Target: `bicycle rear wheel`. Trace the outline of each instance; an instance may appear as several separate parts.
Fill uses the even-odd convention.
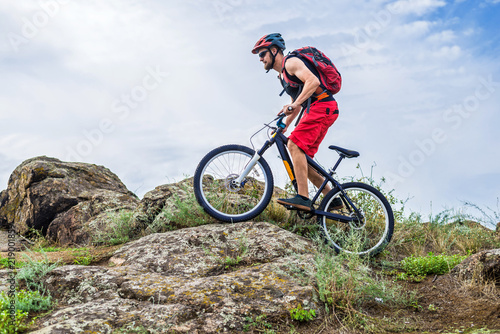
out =
[[[252,219],[261,213],[269,203],[273,192],[273,177],[268,164],[262,157],[260,159],[240,185],[236,185],[233,181],[237,179],[247,166],[254,155],[255,151],[247,147],[239,145],[226,145],[209,152],[200,162],[194,175],[194,191],[198,202],[208,214],[216,219],[226,222],[238,222]]]
[[[367,256],[374,256],[383,250],[391,240],[394,228],[394,218],[392,209],[389,203],[382,193],[372,186],[363,183],[353,182],[340,185],[342,190],[337,187],[328,193],[322,201],[319,210],[342,215],[346,217],[355,218],[348,222],[343,222],[339,219],[334,219],[323,216],[319,216],[319,222],[323,236],[327,242],[338,252],[342,251]]]

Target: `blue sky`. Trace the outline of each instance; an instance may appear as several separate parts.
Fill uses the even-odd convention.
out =
[[[500,185],[499,132],[500,81],[499,36],[500,0],[410,0],[334,1],[331,6],[320,0],[293,1],[231,0],[200,1],[119,0],[99,1],[40,0],[36,1],[5,1],[0,4],[0,107],[0,189],[6,189],[10,172],[25,159],[44,154],[68,161],[82,161],[106,166],[118,175],[127,186],[141,197],[158,185],[178,181],[193,174],[199,160],[212,148],[229,143],[249,144],[248,138],[275,114],[289,99],[277,96],[281,90],[275,72],[266,73],[251,49],[258,38],[267,33],[282,32],[289,51],[307,45],[316,46],[330,56],[343,75],[343,89],[337,96],[341,113],[316,157],[325,166],[334,164],[335,156],[326,146],[333,144],[361,151],[360,159],[347,161],[339,169],[340,176],[359,176],[358,162],[366,175],[372,172],[375,179],[387,178],[386,190],[394,189],[400,198],[409,197],[408,209],[428,215],[449,208],[463,210],[463,201],[497,210]],[[282,166],[273,151],[265,158],[272,164],[278,185],[287,181]],[[256,139],[257,146],[266,139],[261,133]]]

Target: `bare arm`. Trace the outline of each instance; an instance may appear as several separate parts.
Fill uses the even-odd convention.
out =
[[[295,75],[298,79],[304,83],[304,86],[301,93],[296,99],[293,104],[300,105],[306,101],[317,89],[320,85],[320,81],[307,67],[300,59],[295,57],[287,60],[285,64],[285,68],[290,75]]]
[[[291,75],[295,75],[298,79],[304,83],[303,89],[295,101],[288,105],[284,106],[281,112],[285,113],[288,116],[285,122],[287,126],[296,118],[299,113],[301,109],[301,105],[317,90],[320,85],[320,81],[307,67],[300,59],[294,57],[287,60],[285,64],[285,68],[287,72]],[[291,110],[288,110],[288,107],[291,107]]]

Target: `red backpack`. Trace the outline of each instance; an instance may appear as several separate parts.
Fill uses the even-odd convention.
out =
[[[301,85],[289,79],[284,69],[284,65],[287,58],[295,56],[307,61],[315,68],[319,74],[319,79],[323,87],[331,93],[335,94],[339,92],[341,88],[342,81],[340,73],[330,59],[323,53],[314,47],[307,46],[290,52],[283,60],[283,79],[292,87],[297,87]]]

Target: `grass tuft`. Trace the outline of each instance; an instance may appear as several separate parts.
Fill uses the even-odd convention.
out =
[[[355,329],[366,329],[373,325],[374,319],[360,311],[367,304],[375,302],[382,303],[390,307],[407,306],[417,301],[415,292],[405,290],[399,285],[375,273],[371,268],[367,259],[354,254],[342,253],[336,255],[334,251],[322,244],[318,244],[318,254],[315,256],[317,291],[319,298],[336,316],[343,325]]]
[[[431,252],[427,256],[419,257],[413,256],[408,257],[401,261],[401,266],[407,273],[409,275],[419,276],[435,274],[441,275],[450,272],[451,269],[464,260],[468,256],[452,255],[435,255]]]

